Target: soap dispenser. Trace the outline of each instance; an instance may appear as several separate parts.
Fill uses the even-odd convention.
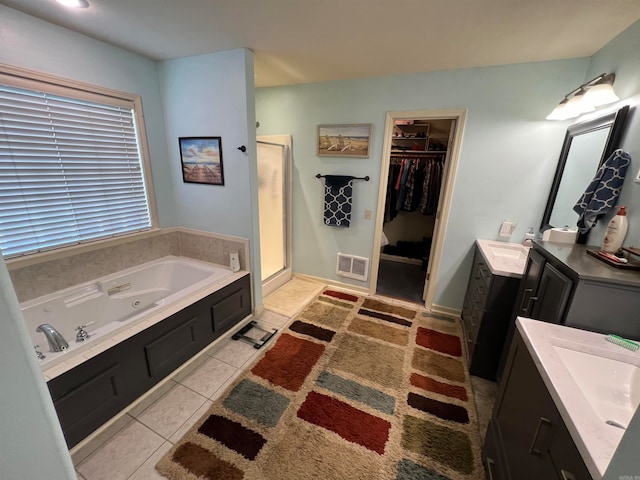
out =
[[[627,232],[628,226],[626,215],[626,206],[620,206],[618,212],[611,220],[608,225],[601,249],[602,251],[610,253],[616,253],[621,247]]]
[[[533,228],[534,227],[529,227],[529,231],[524,235],[523,245],[526,246],[531,247],[532,245],[532,240],[535,239],[535,234]]]

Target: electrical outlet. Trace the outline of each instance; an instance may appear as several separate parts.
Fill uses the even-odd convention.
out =
[[[502,237],[510,237],[512,234],[515,228],[515,223],[510,221],[503,221],[500,229],[499,236]]]
[[[372,210],[370,210],[366,209],[364,215],[364,219],[369,220],[371,220],[372,214]]]

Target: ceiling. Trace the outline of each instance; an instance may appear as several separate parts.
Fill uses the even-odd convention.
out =
[[[487,66],[591,56],[614,37],[640,18],[640,0],[196,0],[90,0],[88,9],[68,9],[51,0],[0,0],[1,4],[156,60],[163,60],[240,48],[250,48],[254,53],[256,87],[271,86]]]

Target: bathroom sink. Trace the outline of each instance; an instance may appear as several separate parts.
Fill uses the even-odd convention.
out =
[[[512,259],[526,259],[528,255],[529,248],[522,245],[516,244],[511,244],[500,242],[487,242],[487,246],[491,254],[496,257],[500,257]]]
[[[478,239],[477,243],[493,274],[510,276],[521,277],[524,271],[528,254],[530,247],[517,243],[512,243],[489,240]]]
[[[640,402],[640,368],[632,364],[572,349],[554,345],[553,348],[591,407],[600,420],[611,425],[616,424],[626,428]]]

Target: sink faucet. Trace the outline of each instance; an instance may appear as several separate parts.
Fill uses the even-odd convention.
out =
[[[47,323],[39,325],[36,329],[36,332],[43,332],[48,341],[51,352],[58,352],[66,350],[69,346],[67,342],[63,337],[54,327]]]

